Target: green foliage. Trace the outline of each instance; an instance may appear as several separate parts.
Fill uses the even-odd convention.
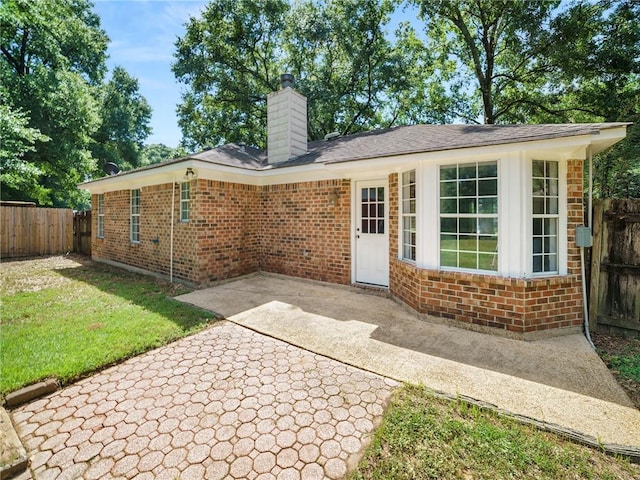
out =
[[[395,395],[379,429],[351,479],[457,479],[461,478],[494,479],[572,479],[576,478],[637,479],[638,467],[621,460],[607,457],[604,453],[571,443],[552,434],[543,432],[461,401],[453,402],[434,398],[425,387],[405,386]]]
[[[92,154],[98,161],[98,172],[102,174],[102,167],[108,162],[116,163],[123,171],[141,166],[141,152],[144,140],[150,135],[151,131],[149,124],[151,117],[151,109],[145,98],[139,92],[138,80],[130,76],[123,68],[118,66],[114,68],[111,78],[100,91],[100,98],[102,122],[97,131],[93,136]]]
[[[146,166],[159,163],[166,160],[182,157],[187,155],[187,152],[182,148],[172,148],[162,144],[149,144],[142,147],[140,158],[140,166]]]
[[[183,37],[178,40],[174,74],[187,87],[178,110],[186,148],[192,149],[229,142],[242,142],[261,147],[266,145],[266,96],[279,88],[279,75],[290,71],[296,78],[296,88],[308,98],[308,130],[310,139],[318,139],[333,131],[347,134],[378,127],[387,127],[399,123],[441,119],[431,108],[422,108],[429,92],[422,79],[430,72],[428,52],[421,48],[415,34],[407,24],[403,25],[397,34],[399,39],[394,45],[385,31],[395,7],[392,0],[340,0],[317,2],[308,0],[291,4],[284,0],[216,0],[210,3],[200,19],[192,18]]]
[[[103,85],[108,38],[101,28],[99,19],[92,11],[92,4],[86,0],[5,0],[0,5],[0,67],[1,103],[11,112],[19,112],[27,127],[40,135],[26,138],[27,142],[9,142],[4,153],[8,158],[2,163],[13,167],[3,171],[2,199],[35,201],[42,205],[64,206],[82,208],[87,206],[88,196],[76,186],[98,170],[92,151],[104,162],[116,158],[125,160],[118,163],[135,162],[137,150],[148,133],[149,107],[137,92],[137,82],[120,69],[116,69],[110,84]],[[121,89],[116,96],[113,89]]]
[[[32,265],[40,260],[4,264],[2,332],[0,339],[0,363],[2,370],[0,381],[0,394],[4,394],[52,375],[65,382],[77,379],[99,368],[159,346],[202,329],[210,319],[205,312],[167,297],[171,287],[167,284],[148,277],[103,265],[80,265],[68,260],[63,268],[34,270]],[[46,307],[47,315],[43,317],[42,309]]]

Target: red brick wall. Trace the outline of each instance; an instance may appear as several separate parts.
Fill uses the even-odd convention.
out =
[[[575,227],[583,223],[582,196],[583,192],[582,161],[570,160],[567,166],[567,182],[568,272],[567,276],[525,279],[514,279],[488,275],[472,274],[460,272],[444,272],[419,268],[412,264],[398,259],[398,237],[390,236],[390,289],[393,294],[421,313],[442,317],[469,324],[497,328],[517,333],[527,333],[555,328],[578,327],[582,325],[583,311],[580,270],[580,251],[575,245]],[[390,232],[396,232],[398,228],[398,174],[393,174],[389,176],[390,194]]]
[[[192,191],[192,221],[196,238],[194,244],[198,253],[198,270],[196,283],[205,284],[258,271],[260,266],[260,231],[259,218],[261,194],[260,187],[199,179],[197,183],[196,192]]]
[[[343,284],[350,284],[350,181],[344,180],[310,182],[262,187],[199,179],[191,182],[190,222],[179,223],[180,188],[176,187],[174,209],[174,277],[202,285],[260,270]],[[141,188],[140,244],[132,244],[129,239],[130,217],[130,190],[105,193],[105,239],[97,239],[97,213],[93,216],[92,240],[94,257],[115,261],[165,275],[169,274],[172,183]],[[94,195],[92,202],[97,212],[97,199]]]
[[[261,229],[261,261],[260,268],[265,271],[341,284],[349,284],[351,280],[350,223],[351,219],[350,208],[351,201],[349,180],[331,180],[292,184],[274,185],[263,187],[259,221]]]
[[[172,183],[141,188],[140,199],[140,243],[130,243],[130,190],[115,191],[104,194],[104,239],[97,238],[97,195],[92,196],[95,215],[92,215],[92,256],[98,258],[119,262],[165,275],[170,275],[171,205]],[[174,256],[173,273],[174,277],[193,282],[197,282],[197,263],[196,236],[192,223],[179,223],[179,206],[180,190],[178,185],[175,189],[174,210]]]

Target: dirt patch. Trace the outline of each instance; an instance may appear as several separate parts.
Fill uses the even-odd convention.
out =
[[[633,338],[604,334],[593,334],[593,341],[597,349],[599,354],[603,360],[611,370],[615,378],[627,393],[637,408],[640,409],[640,379],[637,373],[634,378],[630,378],[629,372],[630,368],[621,367],[621,363],[625,362],[628,364],[634,363],[636,366],[640,360],[640,338]]]
[[[75,254],[44,257],[13,259],[6,259],[1,262],[2,280],[0,284],[0,292],[4,295],[9,295],[19,292],[34,292],[53,287],[59,287],[71,281],[64,276],[59,274],[55,270],[77,268],[93,263],[88,257]]]

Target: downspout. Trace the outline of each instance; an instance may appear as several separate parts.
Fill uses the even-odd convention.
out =
[[[176,186],[175,177],[175,173],[172,183],[172,190],[171,213],[170,238],[170,283],[173,283],[173,258],[174,236],[174,228],[175,194],[175,184]]]
[[[586,247],[580,247],[581,261],[581,275],[583,299],[584,321],[585,336],[591,347],[595,350],[595,346],[590,336],[589,317],[589,310],[587,301],[586,280],[586,273],[585,256],[584,251]],[[591,145],[588,148],[588,180],[589,184],[588,195],[588,212],[587,217],[588,225],[586,225],[590,230],[591,235],[593,235],[592,224],[592,201],[593,190],[592,186],[593,182],[593,158]]]

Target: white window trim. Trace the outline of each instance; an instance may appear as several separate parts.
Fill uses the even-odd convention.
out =
[[[97,199],[97,238],[104,238],[104,194],[98,194]]]
[[[188,223],[190,220],[190,207],[191,193],[190,182],[181,182],[180,187],[180,223]],[[183,199],[183,193],[185,186],[188,190],[188,197],[185,199]],[[186,204],[186,219],[183,215],[184,211],[185,213],[184,207]]]
[[[453,159],[449,162],[439,162],[437,165],[437,176],[435,180],[436,185],[435,188],[438,202],[436,220],[434,229],[437,240],[438,249],[437,253],[438,257],[438,266],[439,270],[444,271],[459,272],[475,274],[501,276],[503,260],[501,237],[505,235],[501,229],[501,218],[502,214],[501,209],[502,205],[501,198],[503,197],[502,190],[502,172],[501,170],[502,158],[493,157],[485,159],[481,157],[474,159],[462,161],[457,161]],[[448,266],[442,266],[440,263],[440,228],[441,223],[440,200],[440,167],[456,165],[456,166],[478,164],[489,162],[496,162],[497,174],[497,195],[498,211],[495,216],[498,225],[497,236],[497,249],[496,253],[498,262],[495,270],[474,269]],[[493,215],[483,214],[487,218],[493,217]],[[480,218],[480,214],[476,214],[476,218]]]
[[[131,189],[130,192],[130,242],[134,244],[140,244],[140,225],[141,213],[140,215],[141,207],[141,189]],[[133,213],[133,206],[134,192],[137,192],[138,204],[138,213]],[[133,220],[135,216],[137,218],[138,232],[137,231],[138,238],[134,240],[134,228],[133,230],[134,221]]]
[[[399,197],[399,240],[398,257],[399,259],[413,264],[417,263],[420,238],[418,221],[420,209],[419,196],[419,188],[418,186],[420,181],[419,170],[415,168],[411,168],[400,172],[398,176]],[[404,181],[403,178],[405,173],[411,172],[414,171],[415,183],[415,194],[416,212],[412,214],[403,213],[403,203],[404,199],[403,192]],[[404,217],[414,217],[416,222],[416,242],[414,246],[415,250],[415,259],[406,258],[404,255]]]
[[[543,151],[537,153],[520,150],[507,153],[501,156],[492,155],[478,156],[473,159],[453,158],[441,161],[422,161],[414,165],[408,164],[398,171],[398,219],[402,217],[401,205],[402,191],[401,172],[415,168],[417,184],[417,226],[416,267],[444,271],[457,271],[494,276],[518,278],[534,278],[532,260],[533,243],[532,238],[532,201],[530,193],[524,196],[522,192],[530,192],[532,187],[531,171],[533,159],[559,161],[559,209],[558,262],[559,270],[557,274],[546,273],[545,276],[563,276],[568,274],[567,215],[567,158],[560,158],[556,155],[545,155]],[[439,214],[439,169],[441,165],[470,163],[497,160],[498,164],[498,272],[458,269],[440,266]],[[399,219],[397,237],[397,258],[402,261],[402,223]]]
[[[550,162],[554,162],[557,164],[558,172],[558,210],[556,214],[533,214],[533,193],[532,195],[533,186],[529,190],[529,194],[531,197],[531,211],[529,220],[532,224],[535,218],[546,219],[544,218],[556,219],[556,244],[556,270],[535,272],[533,264],[534,255],[533,251],[534,235],[532,230],[530,237],[531,249],[531,255],[529,259],[530,264],[529,267],[533,277],[557,276],[560,271],[560,189],[560,162],[557,160],[550,160],[539,158],[531,158],[530,163],[531,169],[530,173],[531,185],[533,185],[533,161],[540,161],[545,163]],[[542,198],[548,198],[545,194]]]

